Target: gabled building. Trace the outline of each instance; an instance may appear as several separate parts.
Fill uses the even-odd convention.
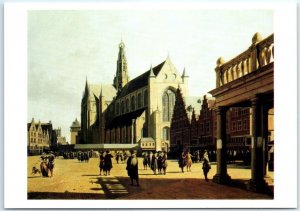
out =
[[[27,146],[28,154],[40,154],[46,149],[48,149],[55,140],[54,133],[55,133],[52,129],[52,125],[51,121],[48,123],[35,122],[34,118],[33,117],[31,123],[27,123]]]
[[[171,154],[174,154],[179,153],[183,151],[189,150],[191,145],[190,134],[191,136],[191,125],[188,117],[186,108],[184,100],[180,89],[178,88],[176,92],[176,100],[171,124],[170,135],[171,140],[170,144],[170,148]],[[193,111],[193,114],[192,121],[195,121],[195,114]]]

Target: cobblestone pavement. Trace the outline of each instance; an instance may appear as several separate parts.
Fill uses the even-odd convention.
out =
[[[243,185],[238,185],[238,187],[234,187],[217,184],[211,181],[216,171],[216,165],[213,164],[208,176],[210,182],[205,182],[200,163],[194,163],[191,172],[184,172],[183,174],[179,168],[176,160],[168,160],[167,175],[154,175],[150,169],[144,170],[142,163],[142,159],[139,159],[139,167],[140,187],[130,185],[130,181],[125,170],[126,164],[117,164],[114,160],[112,172],[110,176],[100,176],[98,165],[99,159],[93,158],[87,163],[80,163],[77,159],[67,160],[60,158],[55,159],[54,177],[41,177],[39,174],[31,175],[31,170],[33,166],[39,167],[39,156],[32,156],[28,158],[28,199],[215,199],[274,199],[271,195],[255,193],[242,189]],[[240,166],[232,164],[228,166],[228,173],[233,180],[239,181],[239,184],[243,184],[249,180],[251,176],[251,170]],[[272,187],[273,184],[273,173],[270,172],[268,181]]]

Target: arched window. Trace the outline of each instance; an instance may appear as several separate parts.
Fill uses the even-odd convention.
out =
[[[175,103],[175,93],[173,91],[169,90],[168,90],[164,92],[162,97],[163,113],[163,121],[171,121],[172,115],[173,115],[173,111]]]
[[[144,106],[148,106],[148,92],[146,89],[144,92],[144,97],[143,95],[144,99]]]
[[[129,112],[129,99],[126,99],[126,112]]]
[[[136,103],[135,100],[135,96],[132,96],[131,99],[131,109],[132,111],[135,110],[135,109],[136,105],[135,107]]]
[[[164,127],[162,133],[162,139],[165,140],[169,140],[170,135],[170,131],[169,127]]]
[[[137,106],[139,109],[142,105],[142,98],[141,93],[139,93],[137,99]]]

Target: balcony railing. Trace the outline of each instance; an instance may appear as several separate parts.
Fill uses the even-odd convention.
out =
[[[216,74],[216,86],[217,88],[237,79],[242,77],[252,72],[256,71],[265,66],[269,64],[274,62],[274,34],[270,35],[270,36],[263,40],[262,40],[260,35],[257,32],[252,39],[252,44],[249,49],[243,52],[236,57],[229,61],[225,63],[223,59],[219,58],[217,61],[217,67],[215,68]]]

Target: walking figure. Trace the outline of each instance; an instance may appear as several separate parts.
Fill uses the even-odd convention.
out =
[[[120,159],[119,152],[117,152],[116,157],[117,165],[119,162],[119,157]]]
[[[41,157],[40,170],[42,174],[43,177],[48,177],[48,169],[46,160],[45,153],[43,153]]]
[[[155,176],[157,173],[156,171],[158,166],[157,161],[157,153],[155,153],[157,152],[153,153],[151,161],[151,168],[154,173]]]
[[[162,155],[160,152],[157,159],[158,174],[160,174],[162,173],[162,167],[163,169],[162,164]]]
[[[54,162],[55,157],[53,153],[51,151],[48,157],[48,162],[47,166],[49,171],[50,171],[50,177],[52,177],[53,176]]]
[[[130,177],[131,181],[131,185],[134,185],[133,181],[135,180],[138,187],[139,185],[138,168],[138,160],[133,150],[130,151],[131,155],[129,158],[128,157],[126,169],[129,177]]]
[[[186,165],[186,157],[184,152],[183,151],[179,157],[178,163],[180,168],[181,168],[182,172],[184,172],[184,168]]]
[[[105,175],[110,175],[110,170],[113,168],[112,163],[112,157],[113,157],[107,149],[106,154],[104,158],[104,175],[107,176]]]
[[[186,160],[187,172],[191,171],[192,161],[192,157],[194,157],[190,154],[189,150],[186,156]]]
[[[148,160],[148,154],[146,151],[143,157],[143,162],[144,170],[147,170]]]
[[[203,168],[202,166],[204,176],[206,181],[208,182],[209,181],[207,177],[207,175],[209,171],[211,168],[208,155],[207,151],[205,149],[204,153],[203,162]]]
[[[99,157],[100,162],[99,163],[100,175],[101,175],[104,168],[104,164],[105,152],[102,152]]]
[[[161,163],[162,161],[162,164],[163,174],[166,175],[166,169],[168,164],[167,163],[167,154],[165,153],[163,153]]]

